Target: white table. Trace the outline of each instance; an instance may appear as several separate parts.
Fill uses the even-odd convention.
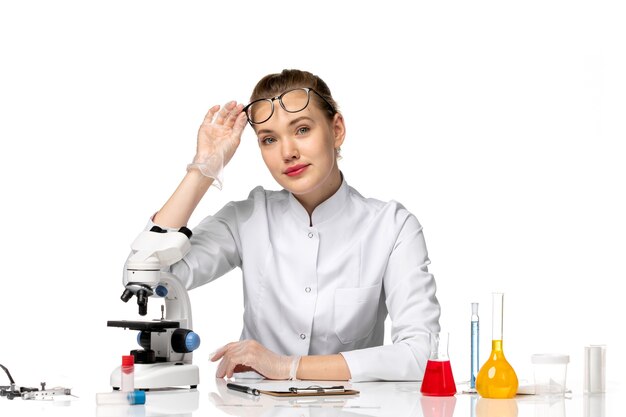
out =
[[[352,387],[360,391],[360,395],[348,397],[280,398],[263,395],[256,397],[227,389],[225,380],[212,379],[202,381],[197,390],[180,390],[173,392],[148,392],[146,406],[95,406],[95,392],[82,393],[81,398],[70,401],[25,401],[17,399],[11,401],[0,397],[0,416],[96,416],[100,417],[117,416],[232,416],[372,416],[475,417],[521,417],[525,416],[558,417],[598,417],[622,415],[625,386],[618,384],[609,384],[606,394],[590,396],[574,389],[572,394],[562,397],[519,396],[510,400],[492,400],[481,398],[477,395],[459,394],[453,397],[424,397],[419,392],[420,383],[404,382],[351,383]],[[287,381],[278,383],[287,388],[293,384]],[[336,384],[331,382],[314,381],[321,385]]]

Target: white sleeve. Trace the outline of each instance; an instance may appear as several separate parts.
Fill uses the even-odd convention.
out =
[[[205,218],[192,231],[193,235],[190,240],[191,248],[184,258],[170,267],[169,271],[179,278],[187,289],[191,289],[209,282],[225,274],[236,267],[241,266],[240,248],[235,203],[229,203],[216,214]],[[150,220],[144,230],[150,230],[154,225],[170,232],[175,231],[179,229],[161,227]]]
[[[208,283],[237,267],[241,266],[240,246],[236,214],[236,210],[233,203],[229,203],[216,214],[205,218],[192,230],[193,234],[190,240],[192,247],[182,260],[171,266],[171,272],[182,280],[188,290]]]
[[[351,381],[355,382],[380,380],[413,381],[422,379],[430,352],[429,333],[439,331],[440,307],[435,294],[436,286],[433,275],[428,272],[429,261],[421,226],[413,215],[409,215],[405,220],[389,259],[388,265],[383,278],[383,286],[386,299],[386,305],[392,322],[391,331],[392,345],[388,345],[350,351],[342,353],[351,371]]]

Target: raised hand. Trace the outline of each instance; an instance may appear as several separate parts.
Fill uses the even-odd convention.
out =
[[[244,105],[231,101],[222,106],[216,105],[210,108],[203,121],[198,133],[196,154],[192,164],[188,165],[188,169],[197,168],[206,176],[215,179],[217,188],[222,188],[222,172],[224,167],[232,158],[240,142],[242,133],[246,123],[246,117],[242,110]]]

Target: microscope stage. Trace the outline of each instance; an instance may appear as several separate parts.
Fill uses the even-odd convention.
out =
[[[164,320],[154,321],[132,321],[123,320],[119,321],[107,321],[107,327],[118,327],[125,328],[133,330],[148,331],[156,331],[180,327],[180,322],[176,321],[168,321]]]

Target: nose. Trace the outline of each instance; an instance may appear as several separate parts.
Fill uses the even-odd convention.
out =
[[[298,159],[300,155],[298,150],[297,145],[294,139],[289,138],[282,141],[282,147],[281,149],[283,158],[285,161],[289,161],[293,160]]]

